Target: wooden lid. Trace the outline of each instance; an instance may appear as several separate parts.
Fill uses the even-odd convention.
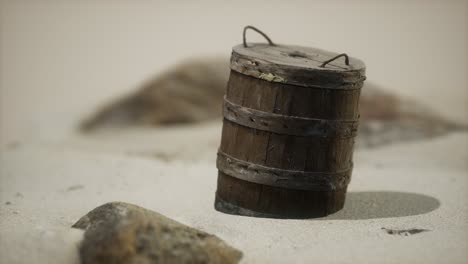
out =
[[[263,32],[251,26],[244,27],[244,43],[233,47],[231,59],[231,69],[243,74],[273,82],[277,82],[290,84],[307,87],[325,88],[332,89],[359,89],[365,79],[365,65],[361,60],[349,57],[345,54],[340,54],[319,49],[299,46],[274,44]],[[246,43],[245,33],[247,29],[254,30],[266,38],[268,43]]]

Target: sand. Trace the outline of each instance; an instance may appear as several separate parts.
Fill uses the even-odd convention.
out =
[[[426,141],[417,141],[356,152],[354,173],[344,210],[326,218],[305,220],[280,220],[242,217],[222,214],[213,209],[216,180],[215,156],[220,134],[220,122],[159,129],[143,129],[87,136],[76,133],[76,124],[101,103],[129,91],[139,83],[184,57],[213,52],[228,54],[228,48],[239,41],[241,24],[230,22],[224,32],[207,45],[194,32],[191,50],[178,34],[165,31],[172,11],[180,11],[178,4],[161,7],[157,4],[133,5],[120,2],[112,7],[102,4],[31,4],[6,2],[1,3],[2,20],[0,68],[0,263],[79,263],[77,247],[83,233],[69,227],[90,210],[108,201],[126,201],[154,210],[190,226],[215,234],[244,252],[244,263],[465,263],[468,259],[468,133],[456,133]],[[275,38],[338,50],[346,50],[368,62],[370,79],[403,94],[418,96],[447,117],[467,124],[466,76],[467,61],[455,59],[466,54],[466,2],[455,2],[445,6],[431,2],[422,13],[419,5],[398,3],[394,6],[353,3],[340,10],[341,3],[336,2],[320,7],[303,2],[295,6],[276,5],[273,14],[302,12],[281,26],[263,12],[261,3],[253,5],[245,17],[272,31]],[[206,20],[184,15],[198,22],[174,24],[174,29],[198,32],[205,26],[204,39],[220,28],[208,27],[232,13],[230,5]],[[331,13],[338,13],[329,26],[331,32],[346,26],[344,31],[357,33],[355,37],[320,32],[315,26]],[[318,35],[304,37],[303,32],[285,30],[308,23]],[[390,235],[386,229],[406,230],[414,228],[428,231],[410,235]],[[427,65],[454,65],[449,73]],[[174,54],[158,52],[156,47],[178,49]],[[308,16],[307,10],[321,8],[320,16]],[[210,8],[205,4],[193,8],[199,13]],[[448,51],[427,56],[427,51],[443,49]],[[346,44],[336,45],[342,36],[349,40]],[[395,23],[394,12],[400,12],[399,23]],[[371,46],[361,48],[363,39]],[[368,42],[369,35],[375,36],[375,42]],[[389,69],[396,69],[392,75],[387,74]],[[177,40],[176,44],[160,40]]]
[[[88,142],[79,135],[55,144],[49,142],[21,143],[3,146],[1,158],[1,183],[0,253],[5,263],[26,263],[33,259],[37,263],[63,263],[64,259],[77,262],[76,248],[81,237],[81,232],[68,228],[80,217],[93,208],[108,201],[123,201],[137,204],[159,212],[183,223],[217,235],[245,253],[243,263],[304,263],[312,260],[327,263],[379,262],[400,263],[422,262],[429,263],[463,263],[467,258],[468,246],[467,165],[465,161],[468,157],[468,135],[460,133],[430,141],[393,146],[376,150],[356,152],[356,164],[345,210],[326,218],[305,220],[273,220],[226,215],[213,210],[216,175],[214,160],[216,147],[212,145],[209,133],[202,137],[200,131],[219,131],[217,124],[198,125],[194,132],[176,133],[182,128],[174,128],[174,133],[165,135],[165,131],[135,131],[136,136],[130,141],[132,133],[126,133],[126,137],[107,137]],[[147,149],[137,147],[126,153],[119,142],[140,142],[142,146],[150,138],[159,146],[171,139],[178,143],[172,153],[196,148],[200,155],[190,158],[161,158],[149,155]],[[387,234],[382,228],[397,229],[420,228],[430,231],[408,236]],[[194,138],[198,138],[198,144],[192,144]]]

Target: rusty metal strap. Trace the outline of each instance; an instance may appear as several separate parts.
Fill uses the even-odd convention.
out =
[[[223,110],[224,118],[240,125],[252,128],[280,134],[284,134],[298,136],[338,137],[344,138],[355,137],[357,133],[358,125],[358,120],[332,120],[305,118],[306,117],[289,116],[266,112],[237,105],[224,98],[224,105]]]
[[[342,171],[334,172],[318,172],[287,170],[268,167],[240,160],[233,157],[221,151],[218,150],[217,165],[218,170],[230,176],[243,180],[260,184],[291,189],[326,191],[331,191],[344,188],[349,184],[352,171],[352,165],[348,168]]]

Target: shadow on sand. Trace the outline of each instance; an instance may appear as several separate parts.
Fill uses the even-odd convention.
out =
[[[373,191],[371,192],[350,192],[347,194],[345,206],[341,211],[320,219],[327,220],[358,220],[384,218],[399,217],[409,216],[423,214],[430,212],[436,209],[440,206],[440,202],[436,198],[429,196],[420,194],[401,192],[379,191]]]

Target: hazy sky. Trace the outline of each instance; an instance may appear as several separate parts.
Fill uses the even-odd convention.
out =
[[[468,106],[468,1],[305,1],[1,1],[0,76],[1,123],[3,132],[27,131],[38,127],[43,120],[54,118],[76,122],[76,118],[89,113],[96,104],[129,91],[144,80],[186,57],[216,54],[229,54],[232,46],[241,42],[242,27],[248,24],[254,25],[265,31],[277,43],[311,46],[349,54],[366,61],[368,79],[388,89],[415,97],[432,104],[437,110],[452,118],[467,120]],[[252,41],[264,41],[250,31],[247,38]]]

